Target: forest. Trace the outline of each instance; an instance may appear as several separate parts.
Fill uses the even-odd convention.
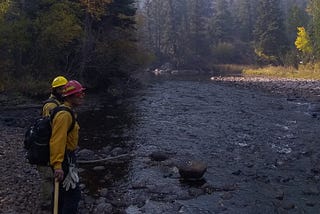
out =
[[[175,69],[192,69],[211,70],[216,64],[232,64],[289,66],[298,67],[300,63],[316,66],[320,58],[320,0],[139,0],[12,0],[0,0],[0,91],[9,90],[13,81],[24,81],[24,88],[32,88],[34,84],[29,85],[26,83],[42,81],[59,74],[78,79],[90,87],[103,88],[114,80],[128,81],[132,75],[140,70],[170,63]]]

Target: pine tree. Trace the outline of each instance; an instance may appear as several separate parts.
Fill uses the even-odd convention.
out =
[[[236,2],[237,3],[237,7],[236,8],[238,11],[235,16],[236,24],[236,28],[239,33],[239,36],[242,41],[247,42],[251,41],[253,37],[252,32],[253,34],[253,21],[254,17],[253,10],[251,2],[251,0],[241,0]]]
[[[214,8],[212,21],[211,30],[211,38],[213,43],[217,44],[219,43],[231,41],[233,33],[232,33],[234,25],[233,22],[231,14],[229,10],[228,4],[226,0],[215,0],[213,7]]]
[[[281,58],[285,53],[288,47],[287,43],[287,39],[285,35],[285,30],[282,18],[282,14],[278,0],[260,0],[258,7],[258,15],[254,30],[254,39],[255,51],[259,58],[267,63],[276,63],[274,64],[282,63]]]
[[[290,46],[293,46],[296,38],[297,27],[306,26],[308,26],[309,19],[308,15],[303,7],[296,5],[298,4],[293,4],[289,9],[286,25],[287,25],[286,30],[287,28],[287,33]]]
[[[310,34],[311,39],[313,42],[313,47],[316,58],[320,58],[320,0],[310,0],[308,6],[308,12],[311,16],[312,17],[311,24],[311,36]]]

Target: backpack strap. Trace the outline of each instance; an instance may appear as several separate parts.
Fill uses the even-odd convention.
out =
[[[48,103],[53,103],[57,105],[58,107],[60,104],[55,98],[51,97],[49,98],[45,101],[43,102],[43,106],[47,104]]]
[[[52,122],[56,114],[60,111],[66,111],[70,113],[72,117],[72,123],[69,129],[68,128],[68,133],[72,131],[75,126],[76,119],[74,114],[72,110],[70,108],[63,106],[58,106],[52,110],[50,114],[50,118],[51,122]]]
[[[51,97],[49,98],[42,103],[42,108],[40,112],[40,115],[43,115],[44,106],[49,103],[52,103],[56,105],[56,107],[60,106],[60,102],[55,98],[53,97]]]

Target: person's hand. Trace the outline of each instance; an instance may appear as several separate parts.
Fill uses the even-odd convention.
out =
[[[76,186],[79,181],[78,171],[74,164],[70,164],[69,169],[69,171],[65,178],[63,182],[63,188],[67,189],[66,190],[67,192],[70,188],[72,189],[76,188]]]
[[[54,176],[59,182],[63,180],[64,176],[64,173],[62,169],[55,169],[54,172]]]

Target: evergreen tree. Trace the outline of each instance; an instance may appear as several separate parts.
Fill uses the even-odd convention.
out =
[[[297,27],[308,26],[309,19],[308,15],[305,10],[305,8],[301,7],[296,4],[292,5],[291,6],[288,13],[287,24],[287,28],[286,26],[288,38],[290,46],[294,46],[294,42],[296,38]]]
[[[103,14],[101,11],[97,17],[94,13],[91,17],[87,17],[86,43],[83,53],[83,64],[82,71],[84,71],[83,76],[91,80],[91,84],[99,83],[99,87],[105,87],[106,83],[111,83],[111,79],[119,79],[125,82],[130,75],[130,73],[136,70],[139,64],[136,59],[137,55],[136,37],[135,30],[135,21],[134,17],[136,12],[135,3],[133,0],[119,0],[105,5]]]
[[[194,0],[190,2],[188,10],[188,20],[186,20],[188,23],[188,30],[187,34],[189,43],[188,44],[190,52],[189,53],[190,56],[188,60],[191,65],[200,66],[204,63],[202,62],[208,55],[210,50],[208,45],[209,43],[208,33],[209,13],[210,12],[209,8],[211,8],[210,4],[205,0]]]
[[[254,17],[253,10],[251,2],[251,0],[240,0],[236,2],[236,8],[238,11],[235,16],[235,20],[236,20],[235,26],[239,34],[241,41],[247,42],[251,41],[253,37],[252,32],[253,34],[253,21]]]
[[[213,43],[216,44],[224,42],[228,42],[232,40],[233,30],[234,26],[232,18],[227,1],[225,0],[215,0],[213,7],[214,8],[212,21],[211,30],[211,38]]]
[[[260,0],[258,7],[258,15],[254,30],[254,39],[255,51],[261,61],[261,62],[278,64],[281,63],[281,58],[285,53],[288,47],[287,43],[287,39],[285,35],[285,31],[283,22],[282,18],[282,14],[278,0]]]
[[[186,62],[185,58],[188,48],[187,44],[186,21],[186,16],[187,12],[186,1],[184,0],[168,0],[168,5],[167,16],[163,18],[165,18],[165,23],[166,27],[164,33],[164,52],[168,57],[175,67],[181,67]]]
[[[313,42],[313,48],[315,56],[315,57],[319,59],[320,55],[320,0],[310,0],[308,6],[308,12],[311,16],[312,17],[311,22],[311,31],[310,35],[311,39]]]

